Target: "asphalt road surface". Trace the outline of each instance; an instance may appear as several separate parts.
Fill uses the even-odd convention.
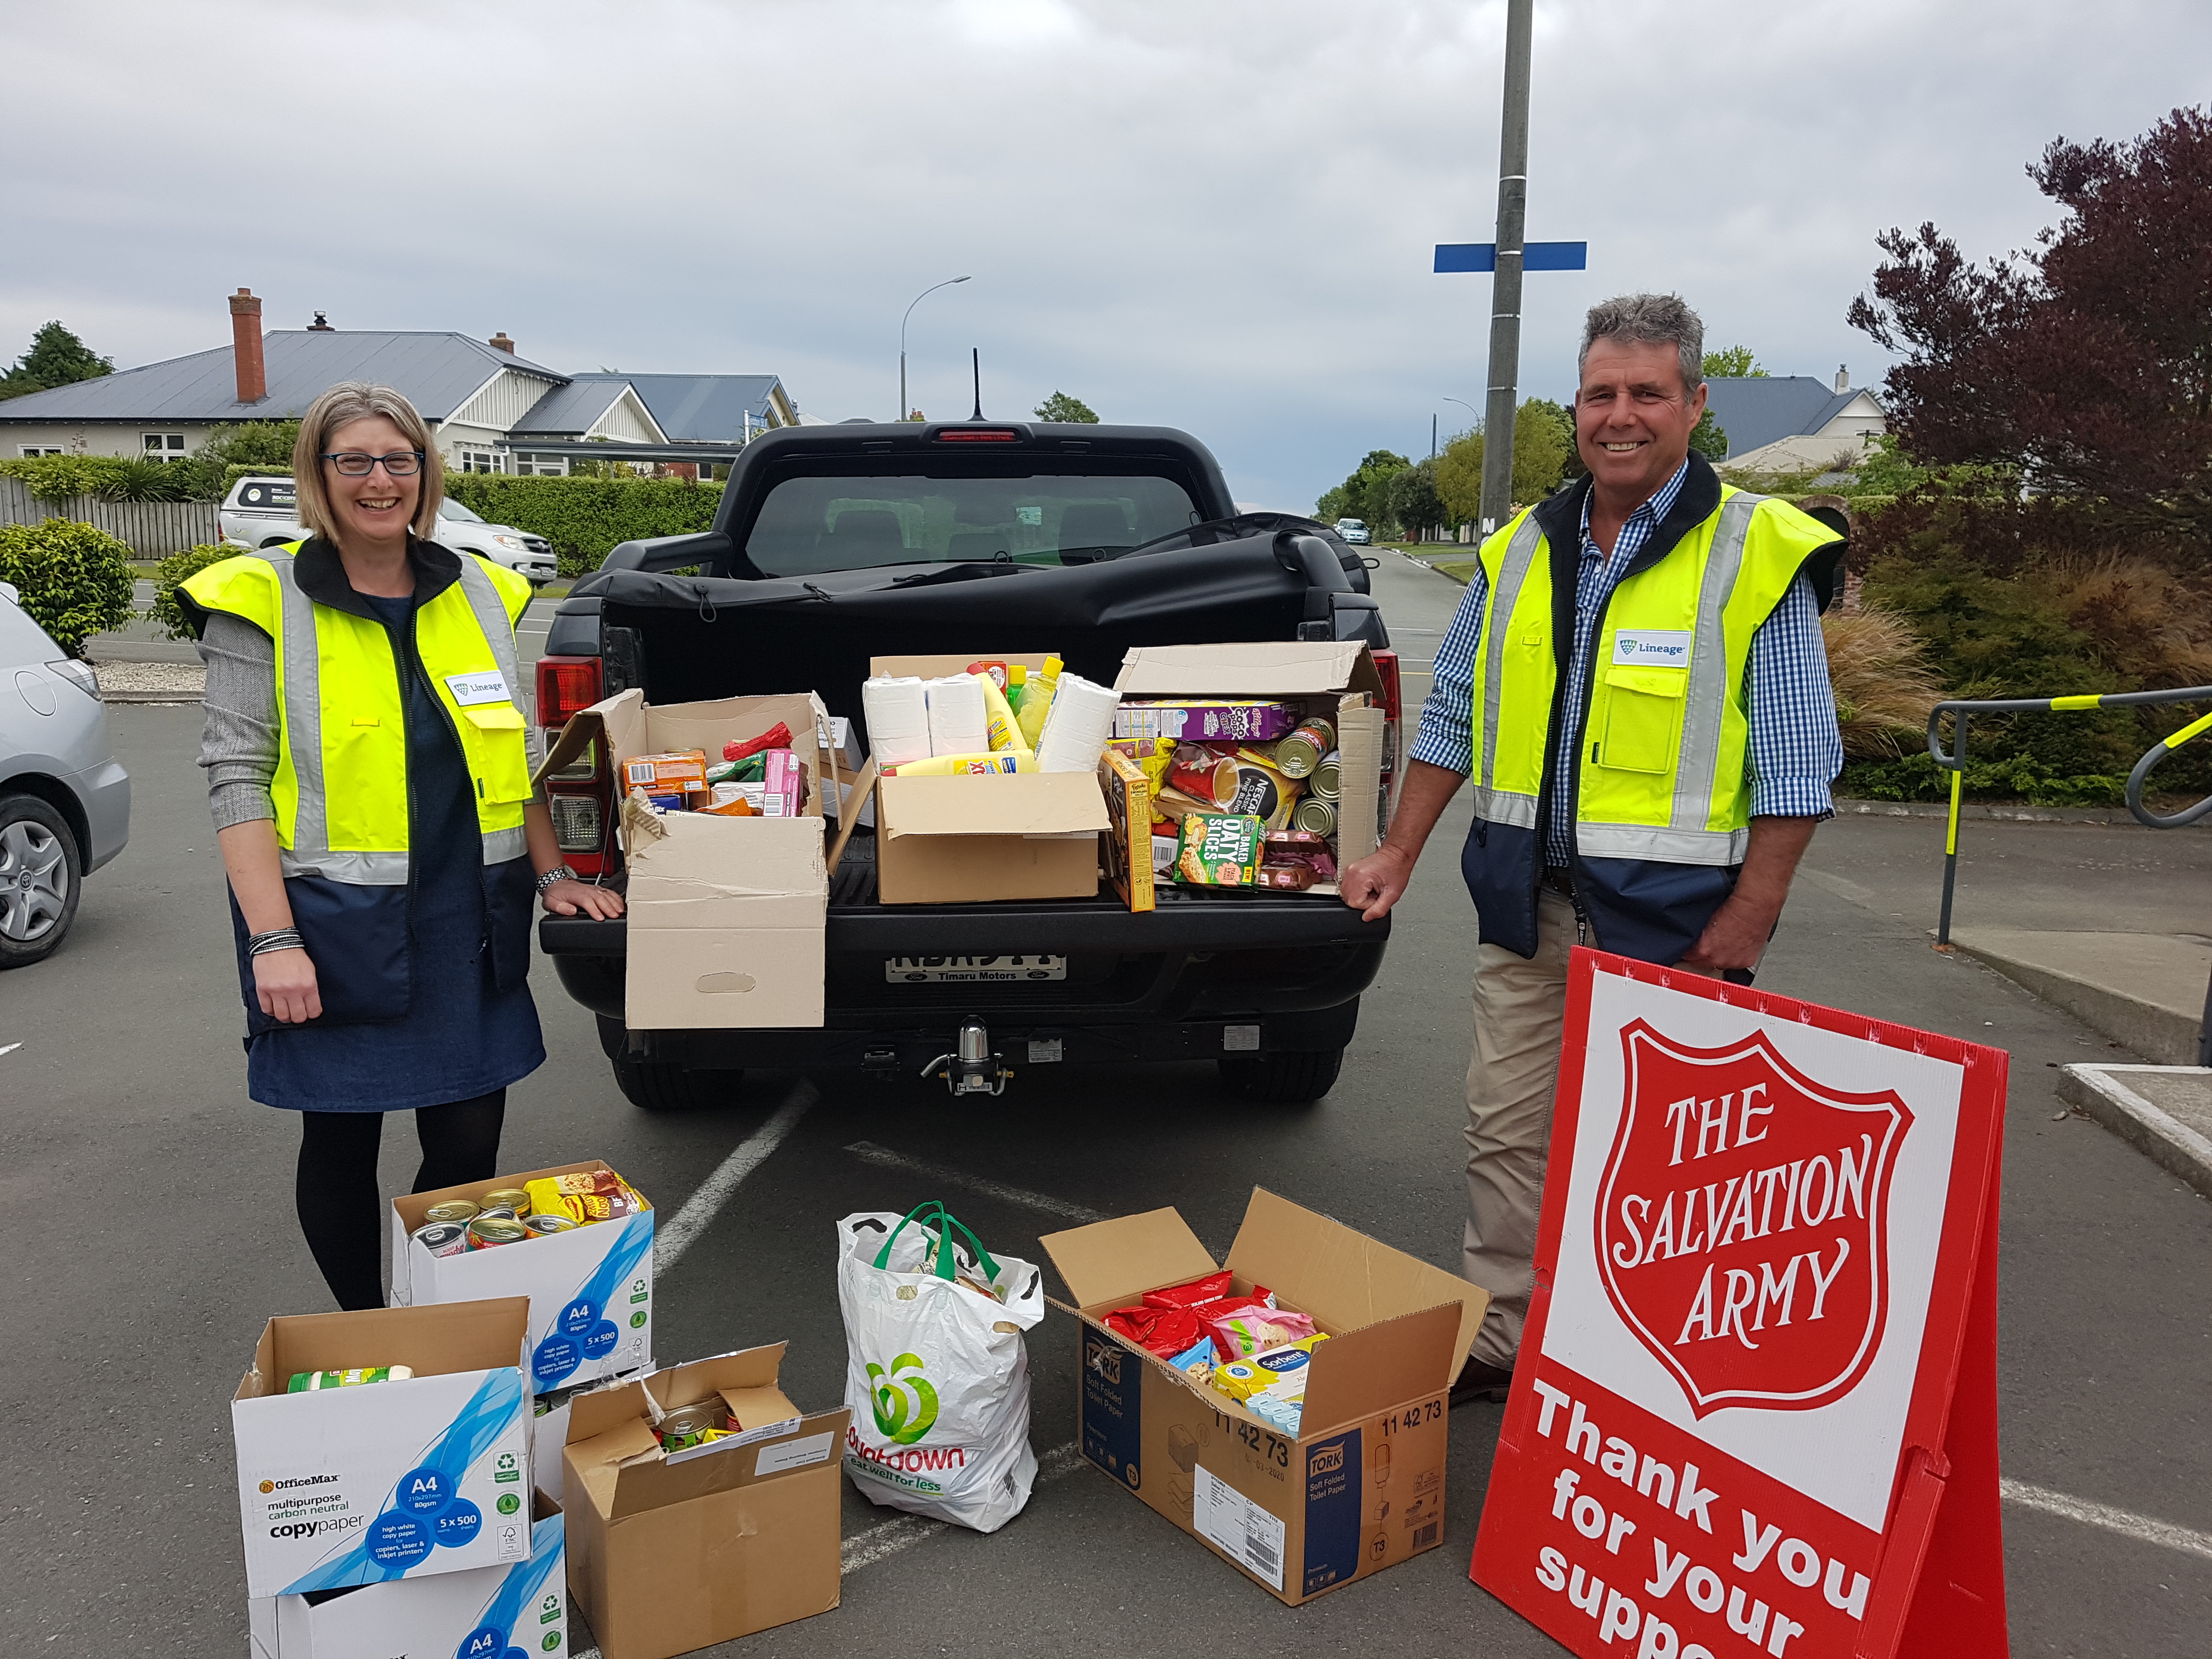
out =
[[[13,1655],[241,1651],[246,1628],[227,1404],[267,1316],[328,1308],[291,1214],[295,1123],[245,1098],[236,984],[189,708],[121,707],[111,720],[137,793],[131,849],[89,883],[73,938],[51,962],[0,978],[0,1098],[11,1345],[0,1396],[11,1479],[0,1496],[1,1650]],[[660,1277],[656,1346],[666,1362],[787,1338],[787,1391],[810,1410],[839,1401],[845,1356],[834,1286],[833,1222],[942,1196],[996,1249],[1041,1260],[1034,1239],[1078,1218],[1175,1205],[1219,1254],[1257,1182],[1439,1265],[1456,1261],[1464,1194],[1457,1168],[1473,916],[1455,869],[1464,806],[1443,827],[1408,899],[1338,1089],[1310,1109],[1256,1108],[1224,1097],[1210,1066],[1028,1073],[1003,1099],[954,1109],[930,1086],[757,1073],[721,1108],[677,1117],[637,1112],[616,1092],[586,1018],[538,973],[549,1063],[512,1091],[504,1168],[605,1157],[671,1214],[765,1125],[774,1145]],[[2059,1114],[2049,1066],[2117,1050],[1985,969],[1930,952],[1928,872],[1940,856],[1940,824],[1851,820],[1820,831],[1761,986],[2007,1048],[2014,1056],[2005,1173],[2000,1362],[2012,1642],[2020,1654],[2153,1655],[2203,1652],[2212,1617],[2212,1212],[2095,1123]],[[1443,1546],[1371,1580],[1288,1611],[1063,1449],[1074,1435],[1075,1327],[1055,1313],[1030,1335],[1034,1441],[1046,1470],[1025,1515],[989,1538],[907,1522],[846,1492],[843,1607],[716,1652],[1188,1655],[1223,1648],[1540,1655],[1559,1650],[1466,1578],[1499,1409],[1455,1413]],[[1974,824],[1973,842],[2046,871],[2049,888],[2135,904],[2144,858],[2165,872],[2166,905],[2204,914],[2206,865],[2136,830]],[[1460,590],[1387,556],[1376,580],[1412,672],[1431,655]],[[411,1134],[403,1121],[386,1136],[386,1190],[412,1179]],[[2002,906],[2008,883],[1968,883],[1960,902]]]

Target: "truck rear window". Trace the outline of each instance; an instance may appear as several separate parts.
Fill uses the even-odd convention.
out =
[[[754,567],[768,576],[790,576],[908,563],[997,562],[1051,565],[1092,562],[1200,522],[1200,516],[1182,485],[1161,477],[1041,477],[952,478],[918,477],[788,478],[769,491],[746,541],[746,554]]]
[[[273,510],[293,511],[296,507],[295,483],[287,480],[250,480],[240,485],[236,505],[242,509],[270,511]]]

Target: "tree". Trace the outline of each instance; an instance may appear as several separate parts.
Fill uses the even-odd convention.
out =
[[[1916,460],[1936,467],[1969,463],[2017,467],[2032,489],[2113,536],[2164,532],[2201,547],[2212,534],[2212,313],[2204,301],[2204,272],[2212,267],[2212,118],[2202,107],[2174,110],[2141,137],[2121,143],[2054,139],[2027,175],[2063,212],[2031,249],[1974,266],[1931,222],[1912,234],[1894,228],[1876,240],[1887,258],[1847,313],[1850,323],[1902,358],[1884,380],[1892,427]]]
[[[1370,451],[1343,483],[1325,493],[1316,504],[1316,517],[1328,522],[1341,517],[1357,518],[1374,527],[1390,522],[1387,492],[1389,479],[1412,465],[1408,458],[1386,450]]]
[[[113,371],[113,359],[95,356],[82,340],[58,319],[38,328],[26,353],[0,377],[0,399],[106,375]]]
[[[1035,408],[1034,414],[1038,420],[1051,422],[1079,423],[1099,423],[1100,416],[1080,399],[1056,390],[1046,399]]]
[[[1729,452],[1729,441],[1724,428],[1719,425],[1711,409],[1708,407],[1702,414],[1688,441],[1690,449],[1716,463],[1725,458]]]
[[[289,473],[301,422],[294,419],[226,423],[216,427],[200,449],[183,460],[168,464],[169,470],[179,475],[185,494],[191,499],[221,501],[234,481],[234,468]]]
[[[1751,348],[1735,344],[1724,349],[1705,352],[1702,360],[1702,374],[1706,378],[1768,378],[1768,371],[1758,365]]]
[[[1516,414],[1511,492],[1515,504],[1528,505],[1541,500],[1559,486],[1571,461],[1580,471],[1574,443],[1572,411],[1547,399],[1524,399]],[[1454,437],[1437,460],[1436,483],[1449,522],[1458,523],[1480,520],[1484,448],[1483,434],[1477,430]]]
[[[1397,525],[1408,539],[1419,539],[1430,530],[1443,526],[1446,514],[1436,486],[1437,459],[1429,458],[1392,473],[1383,491],[1389,520]]]

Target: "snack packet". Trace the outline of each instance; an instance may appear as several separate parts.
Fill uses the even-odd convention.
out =
[[[618,1176],[611,1170],[572,1172],[525,1182],[533,1215],[564,1215],[580,1226],[641,1213],[647,1206],[643,1199]]]
[[[1203,1383],[1210,1381],[1215,1367],[1216,1357],[1210,1336],[1202,1336],[1187,1350],[1169,1358],[1169,1364],[1196,1382]]]
[[[1223,1269],[1184,1284],[1160,1288],[1146,1292],[1142,1298],[1143,1305],[1154,1308],[1194,1308],[1201,1304],[1219,1300],[1229,1293],[1233,1277],[1230,1270]]]
[[[1109,1328],[1142,1348],[1166,1358],[1183,1352],[1200,1340],[1212,1340],[1203,1330],[1197,1315],[1186,1309],[1164,1309],[1139,1306],[1113,1310],[1101,1321]]]
[[[1191,813],[1182,820],[1176,869],[1178,880],[1188,884],[1228,887],[1249,886],[1259,866],[1264,824],[1256,816]]]
[[[1316,1328],[1309,1316],[1288,1310],[1251,1309],[1202,1316],[1206,1330],[1212,1334],[1218,1354],[1224,1362],[1236,1361],[1316,1335]]]

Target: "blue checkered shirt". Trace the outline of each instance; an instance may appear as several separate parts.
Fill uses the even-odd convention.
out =
[[[1844,761],[1815,596],[1802,572],[1754,635],[1747,672],[1753,816],[1829,817],[1833,812],[1829,787]],[[1586,495],[1582,516],[1575,631],[1559,739],[1551,763],[1554,778],[1569,777],[1568,749],[1581,725],[1589,661],[1609,595],[1617,580],[1674,506],[1688,477],[1687,461],[1626,521],[1609,558],[1589,535],[1589,497]],[[1472,763],[1472,683],[1486,589],[1486,575],[1478,564],[1434,661],[1432,683],[1410,757],[1466,775]],[[1556,868],[1571,864],[1572,814],[1565,810],[1552,813],[1546,840],[1547,863]]]

